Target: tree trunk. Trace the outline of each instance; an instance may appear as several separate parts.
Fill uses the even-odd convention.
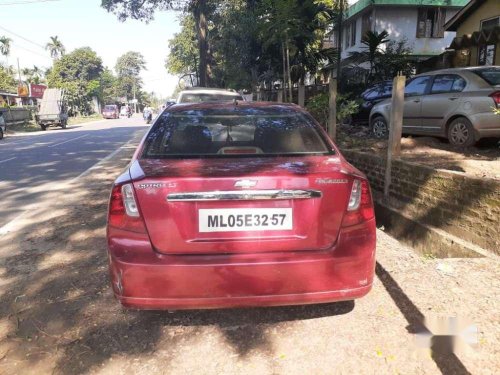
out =
[[[286,44],[287,70],[288,76],[289,102],[292,103],[293,101],[292,85],[291,76],[290,66],[289,51],[288,36],[286,39]]]
[[[207,38],[208,30],[205,11],[206,0],[197,0],[194,6],[194,10],[193,15],[194,15],[197,32],[199,52],[199,81],[198,83],[200,87],[206,87],[208,83],[208,42]]]

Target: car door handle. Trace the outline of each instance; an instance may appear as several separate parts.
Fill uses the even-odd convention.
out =
[[[447,98],[452,101],[454,100],[457,100],[459,98],[457,97],[449,97],[451,98]]]

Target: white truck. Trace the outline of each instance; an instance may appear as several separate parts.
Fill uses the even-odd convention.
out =
[[[64,99],[64,90],[54,88],[52,89],[46,89],[42,98],[40,108],[35,118],[37,123],[41,128],[43,130],[50,126],[59,126],[65,129],[68,121],[67,106]]]

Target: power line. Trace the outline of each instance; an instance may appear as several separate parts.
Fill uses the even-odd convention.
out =
[[[59,0],[29,0],[27,1],[19,2],[1,3],[0,2],[0,6],[21,5],[37,3],[41,3],[50,2],[61,1]]]
[[[0,26],[0,29],[2,29],[9,33],[26,41],[36,46],[45,50],[45,47],[31,40],[16,33],[9,30],[2,26]]]
[[[16,48],[19,48],[24,50],[33,54],[35,54],[41,57],[43,57],[49,60],[53,60],[47,55],[42,55],[42,54],[37,52],[24,47],[19,45],[15,43],[13,43]]]

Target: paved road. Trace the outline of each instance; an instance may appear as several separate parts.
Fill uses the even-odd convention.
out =
[[[101,160],[125,143],[137,132],[146,129],[141,117],[131,119],[105,120],[87,124],[70,126],[65,130],[58,128],[51,128],[45,132],[37,132],[32,134],[7,137],[0,142],[0,229],[25,211],[34,207],[41,201],[50,197],[54,200],[54,195],[59,189],[61,194],[72,194],[63,188],[63,184],[72,180]]]

